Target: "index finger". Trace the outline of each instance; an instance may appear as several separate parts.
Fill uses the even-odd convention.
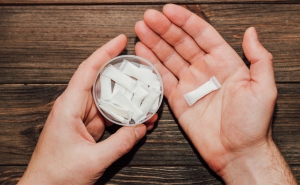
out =
[[[81,63],[77,70],[74,74],[69,83],[65,91],[61,96],[61,102],[63,102],[63,106],[62,110],[66,111],[74,116],[75,115],[79,115],[82,120],[89,112],[91,105],[93,101],[91,97],[91,89],[99,69],[100,69],[103,64],[119,54],[125,48],[127,41],[126,35],[120,35],[110,41],[94,52],[91,56]]]

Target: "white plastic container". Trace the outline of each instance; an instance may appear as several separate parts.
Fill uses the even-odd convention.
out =
[[[93,86],[93,95],[94,101],[97,107],[100,112],[105,118],[113,123],[124,126],[132,126],[146,122],[148,120],[156,113],[160,106],[162,102],[163,98],[163,84],[162,79],[158,71],[150,62],[143,58],[138,56],[132,55],[123,55],[114,58],[105,63],[100,70],[99,70]],[[145,115],[145,118],[136,122],[132,120],[130,120],[127,124],[116,119],[111,115],[106,112],[99,106],[98,99],[100,99],[101,95],[101,89],[100,78],[107,66],[111,65],[116,68],[119,69],[121,65],[124,60],[130,61],[132,65],[133,64],[137,67],[143,68],[143,70],[147,69],[147,68],[151,71],[157,76],[156,83],[156,88],[157,86],[157,80],[160,82],[159,87],[159,91],[160,89],[161,93],[158,98],[158,105],[153,111],[153,109]],[[111,84],[112,91],[113,91],[114,84],[115,84],[113,80]],[[149,89],[151,89],[151,85],[149,85]],[[156,90],[158,90],[157,87]]]

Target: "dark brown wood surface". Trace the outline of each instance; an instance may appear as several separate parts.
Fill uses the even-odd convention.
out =
[[[79,64],[97,48],[120,33],[125,33],[129,39],[127,49],[122,54],[134,54],[133,47],[137,39],[133,29],[135,22],[141,19],[145,10],[149,8],[161,10],[163,3],[169,1],[127,1],[123,4],[118,1],[85,1],[88,5],[75,5],[84,3],[76,0],[54,1],[40,1],[36,0],[16,1],[0,0],[0,3],[19,4],[11,6],[0,6],[0,184],[15,184],[22,175],[28,162],[48,114],[55,100],[64,90],[69,80]],[[215,27],[244,60],[248,64],[242,52],[241,43],[244,32],[248,26],[256,26],[261,42],[274,56],[275,73],[278,89],[278,97],[273,118],[273,133],[274,139],[293,171],[298,181],[300,181],[300,52],[300,2],[294,1],[240,1],[248,4],[240,4],[233,1],[209,1],[213,4],[189,4],[183,6],[203,17]],[[98,183],[103,184],[161,184],[165,183],[180,184],[222,184],[221,180],[213,173],[209,169],[195,150],[174,119],[165,100],[159,111],[160,117],[155,129],[128,154],[119,160],[111,167],[107,171]],[[118,128],[112,126],[105,134],[102,139],[106,138]],[[274,2],[297,3],[295,4],[262,4]],[[208,1],[178,1],[173,2],[187,3]],[[40,3],[47,3],[39,7]]]
[[[80,4],[94,5],[103,4],[114,4],[118,5],[121,4],[125,5],[132,4],[159,4],[172,3],[176,4],[197,3],[297,3],[300,1],[296,0],[84,0],[86,1],[78,0],[0,0],[0,4],[7,5],[19,5],[36,4],[40,5],[41,4],[45,4],[49,5],[52,4],[57,5],[64,4],[62,5],[69,4],[77,5]]]
[[[161,9],[162,5],[153,5],[101,6],[8,6],[0,7],[0,15],[1,19],[0,24],[0,83],[18,83],[22,84],[33,83],[67,83],[76,69],[80,62],[84,60],[91,53],[100,46],[119,34],[124,33],[129,39],[126,53],[130,54],[134,54],[133,47],[137,39],[133,29],[136,22],[141,19],[145,10],[149,8]],[[274,63],[276,78],[277,82],[300,82],[299,64],[300,52],[300,39],[299,35],[300,31],[300,18],[299,14],[300,10],[300,4],[294,5],[278,5],[254,4],[240,5],[236,4],[222,5],[217,4],[215,5],[191,5],[185,6],[202,16],[213,25],[240,55],[244,58],[241,45],[244,32],[249,26],[255,26],[258,31],[260,39],[264,45],[274,56]]]

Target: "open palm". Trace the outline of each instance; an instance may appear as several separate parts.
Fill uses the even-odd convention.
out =
[[[147,10],[142,21],[138,22],[134,28],[141,41],[135,46],[136,53],[152,62],[159,71],[163,78],[165,95],[178,121],[201,155],[215,172],[219,172],[234,158],[238,157],[240,153],[247,153],[250,149],[257,148],[266,143],[270,137],[268,137],[269,126],[277,93],[276,88],[272,63],[272,57],[259,42],[254,28],[249,28],[245,34],[243,44],[245,55],[251,63],[250,71],[238,55],[217,32],[214,28],[198,16],[179,6],[173,5],[166,5],[163,10],[163,14],[154,10]],[[209,80],[212,76],[216,76],[222,86],[219,90],[213,92],[200,100],[190,107],[182,96],[195,89]]]

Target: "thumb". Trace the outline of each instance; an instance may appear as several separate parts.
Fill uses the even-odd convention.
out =
[[[145,136],[146,132],[146,127],[144,124],[140,124],[134,127],[122,127],[115,133],[105,140],[101,142],[96,144],[98,150],[97,152],[101,162],[106,168],[110,166],[111,164],[130,151],[134,146],[141,138]]]
[[[244,35],[243,44],[243,49],[245,54],[247,58],[250,62],[251,63],[250,68],[250,74],[251,80],[259,84],[260,87],[268,88],[271,90],[276,89],[275,82],[274,72],[272,59],[273,59],[272,55],[265,49],[259,41],[258,38],[256,31],[254,27],[249,27],[246,31]]]

